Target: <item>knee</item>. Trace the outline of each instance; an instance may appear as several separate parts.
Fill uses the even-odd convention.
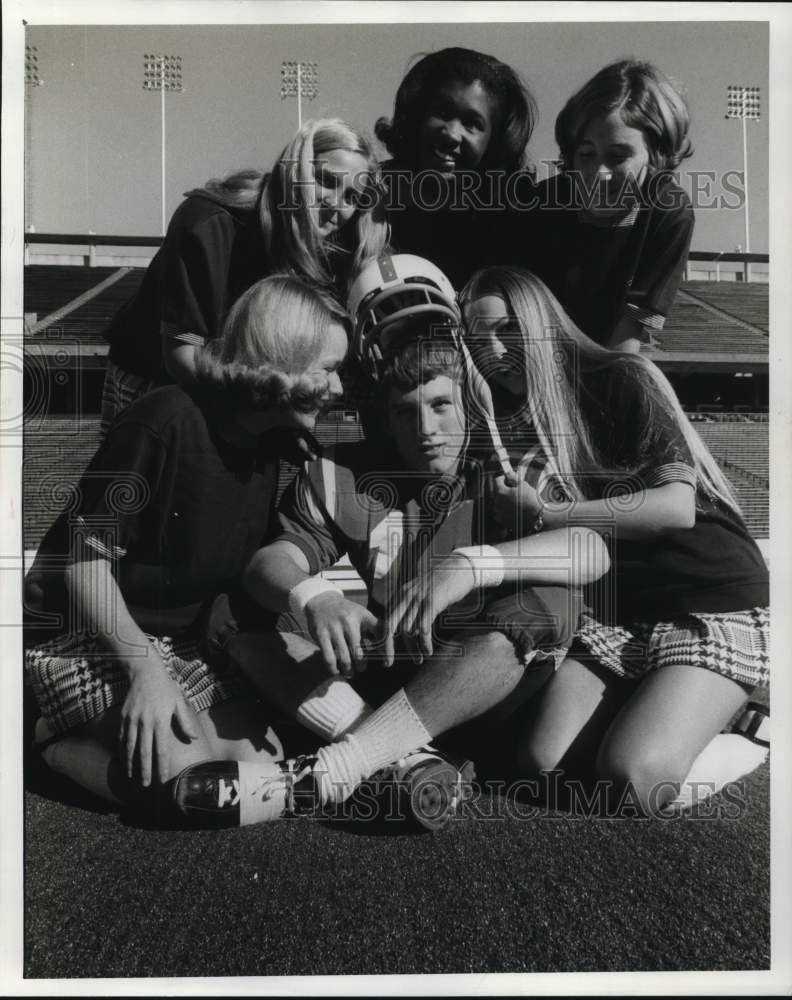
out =
[[[519,774],[526,778],[539,778],[543,772],[553,772],[562,768],[562,760],[568,748],[550,732],[545,731],[540,728],[531,728],[520,735],[517,745],[516,760]]]
[[[658,747],[650,744],[637,747],[617,737],[605,738],[596,756],[595,770],[597,779],[606,783],[616,803],[620,802],[626,807],[632,806],[647,815],[656,814],[663,806],[677,795],[680,782],[684,779],[686,773],[682,765],[677,765],[667,747]]]

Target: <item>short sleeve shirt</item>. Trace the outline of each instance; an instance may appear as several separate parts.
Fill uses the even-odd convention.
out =
[[[639,323],[647,339],[653,330],[661,330],[681,282],[694,227],[694,215],[687,195],[669,176],[651,173],[642,187],[640,200],[634,210],[614,219],[598,219],[575,205],[569,176],[561,174],[544,181],[538,188],[539,213],[532,213],[530,239],[512,239],[518,262],[536,272],[553,292],[577,326],[600,344],[605,344],[623,316],[629,315]],[[518,214],[512,225],[525,226]]]
[[[274,434],[265,435],[247,447],[231,445],[213,432],[213,400],[169,385],[140,398],[121,414],[81,479],[72,502],[50,531],[39,549],[38,568],[50,566],[48,605],[59,613],[65,611],[63,591],[58,586],[65,565],[77,555],[108,559],[127,605],[140,627],[156,634],[169,634],[193,627],[206,601],[231,588],[253,554],[266,539],[273,523],[278,471],[277,440]]]
[[[611,500],[615,509],[627,510],[636,500],[629,495],[675,482],[686,483],[695,490],[696,518],[693,528],[671,530],[652,538],[621,540],[615,527],[606,521],[596,527],[607,540],[611,557],[611,570],[587,590],[596,618],[623,623],[641,619],[657,621],[681,617],[687,614],[739,611],[769,603],[768,576],[763,557],[738,513],[722,501],[709,495],[698,479],[691,451],[676,421],[660,406],[652,403],[631,380],[611,376],[590,380],[582,400],[595,435],[609,434],[616,467],[593,474],[586,486],[586,496]],[[635,428],[645,428],[643,439],[636,439]]]
[[[366,441],[329,449],[317,462],[308,463],[284,495],[279,508],[280,538],[293,543],[305,554],[312,575],[332,566],[342,555],[347,555],[369,590],[372,609],[381,613],[402,582],[413,577],[425,560],[444,555],[461,546],[488,540],[483,508],[478,501],[481,468],[473,464],[464,480],[439,480],[435,477],[373,470],[382,465],[382,457]]]

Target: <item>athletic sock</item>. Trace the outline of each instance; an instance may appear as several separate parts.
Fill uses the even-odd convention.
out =
[[[329,677],[312,690],[298,708],[296,714],[297,721],[322,738],[333,742],[339,739],[370,715],[372,710],[347,681],[337,677]]]
[[[734,782],[756,770],[768,757],[769,749],[755,743],[738,733],[722,733],[715,736],[695,760],[688,775],[680,787],[679,795],[663,807],[662,812],[669,813],[682,812],[714,795],[729,783]]]
[[[237,761],[239,780],[226,783],[226,788],[220,788],[220,793],[228,795],[228,804],[232,806],[236,800],[239,806],[239,825],[242,826],[275,820],[283,816],[289,803],[292,780],[281,765],[273,762],[264,762],[260,763]]]
[[[427,744],[431,737],[410,703],[404,690],[400,689],[394,696],[365,719],[353,732],[348,734],[339,742],[323,748],[318,752],[315,773],[319,781],[323,802],[342,802],[361,781],[410,752]]]

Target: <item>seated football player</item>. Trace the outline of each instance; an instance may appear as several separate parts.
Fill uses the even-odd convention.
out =
[[[420,308],[411,316],[393,312],[401,328],[396,338],[379,337],[380,357],[375,367],[391,443],[390,452],[366,442],[338,445],[304,468],[280,504],[280,536],[255,555],[246,572],[247,593],[265,610],[291,613],[305,627],[273,635],[244,630],[229,640],[227,651],[266,697],[326,742],[315,755],[273,765],[220,761],[191,766],[176,780],[176,805],[190,820],[247,824],[299,812],[301,800],[322,807],[342,802],[363,781],[389,767],[401,774],[429,767],[435,783],[428,787],[427,827],[447,817],[458,803],[461,774],[428,745],[441,733],[528,696],[563,657],[577,625],[580,586],[604,575],[610,563],[598,534],[582,526],[503,541],[486,506],[486,466],[468,458],[467,375],[452,324],[457,315],[454,300],[444,294],[436,311]],[[320,574],[346,554],[367,586],[367,607],[352,601]],[[363,695],[374,687],[382,700],[383,680],[393,693],[375,710]],[[404,321],[409,320],[410,339],[403,343]],[[420,320],[423,336],[414,337]]]

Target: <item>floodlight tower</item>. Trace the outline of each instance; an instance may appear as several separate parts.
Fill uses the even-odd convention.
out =
[[[25,125],[24,158],[24,183],[25,187],[24,224],[26,228],[31,227],[32,179],[30,166],[31,162],[32,122],[32,95],[33,89],[43,85],[39,72],[37,47],[32,45],[25,45]]]
[[[165,235],[167,222],[166,213],[166,137],[165,91],[182,93],[182,60],[181,56],[144,54],[144,75],[143,90],[160,91],[161,95],[161,223],[162,236]]]
[[[727,89],[727,108],[726,119],[739,119],[742,123],[742,139],[744,190],[744,237],[746,253],[750,253],[750,228],[747,141],[746,122],[750,120],[757,122],[760,118],[760,88],[737,85],[729,85]],[[746,261],[745,273],[747,279],[749,275],[749,265]]]
[[[288,97],[297,96],[298,128],[302,128],[302,97],[311,100],[317,97],[319,92],[318,75],[318,64],[313,62],[286,61],[281,64],[281,88],[280,95],[282,100]]]

